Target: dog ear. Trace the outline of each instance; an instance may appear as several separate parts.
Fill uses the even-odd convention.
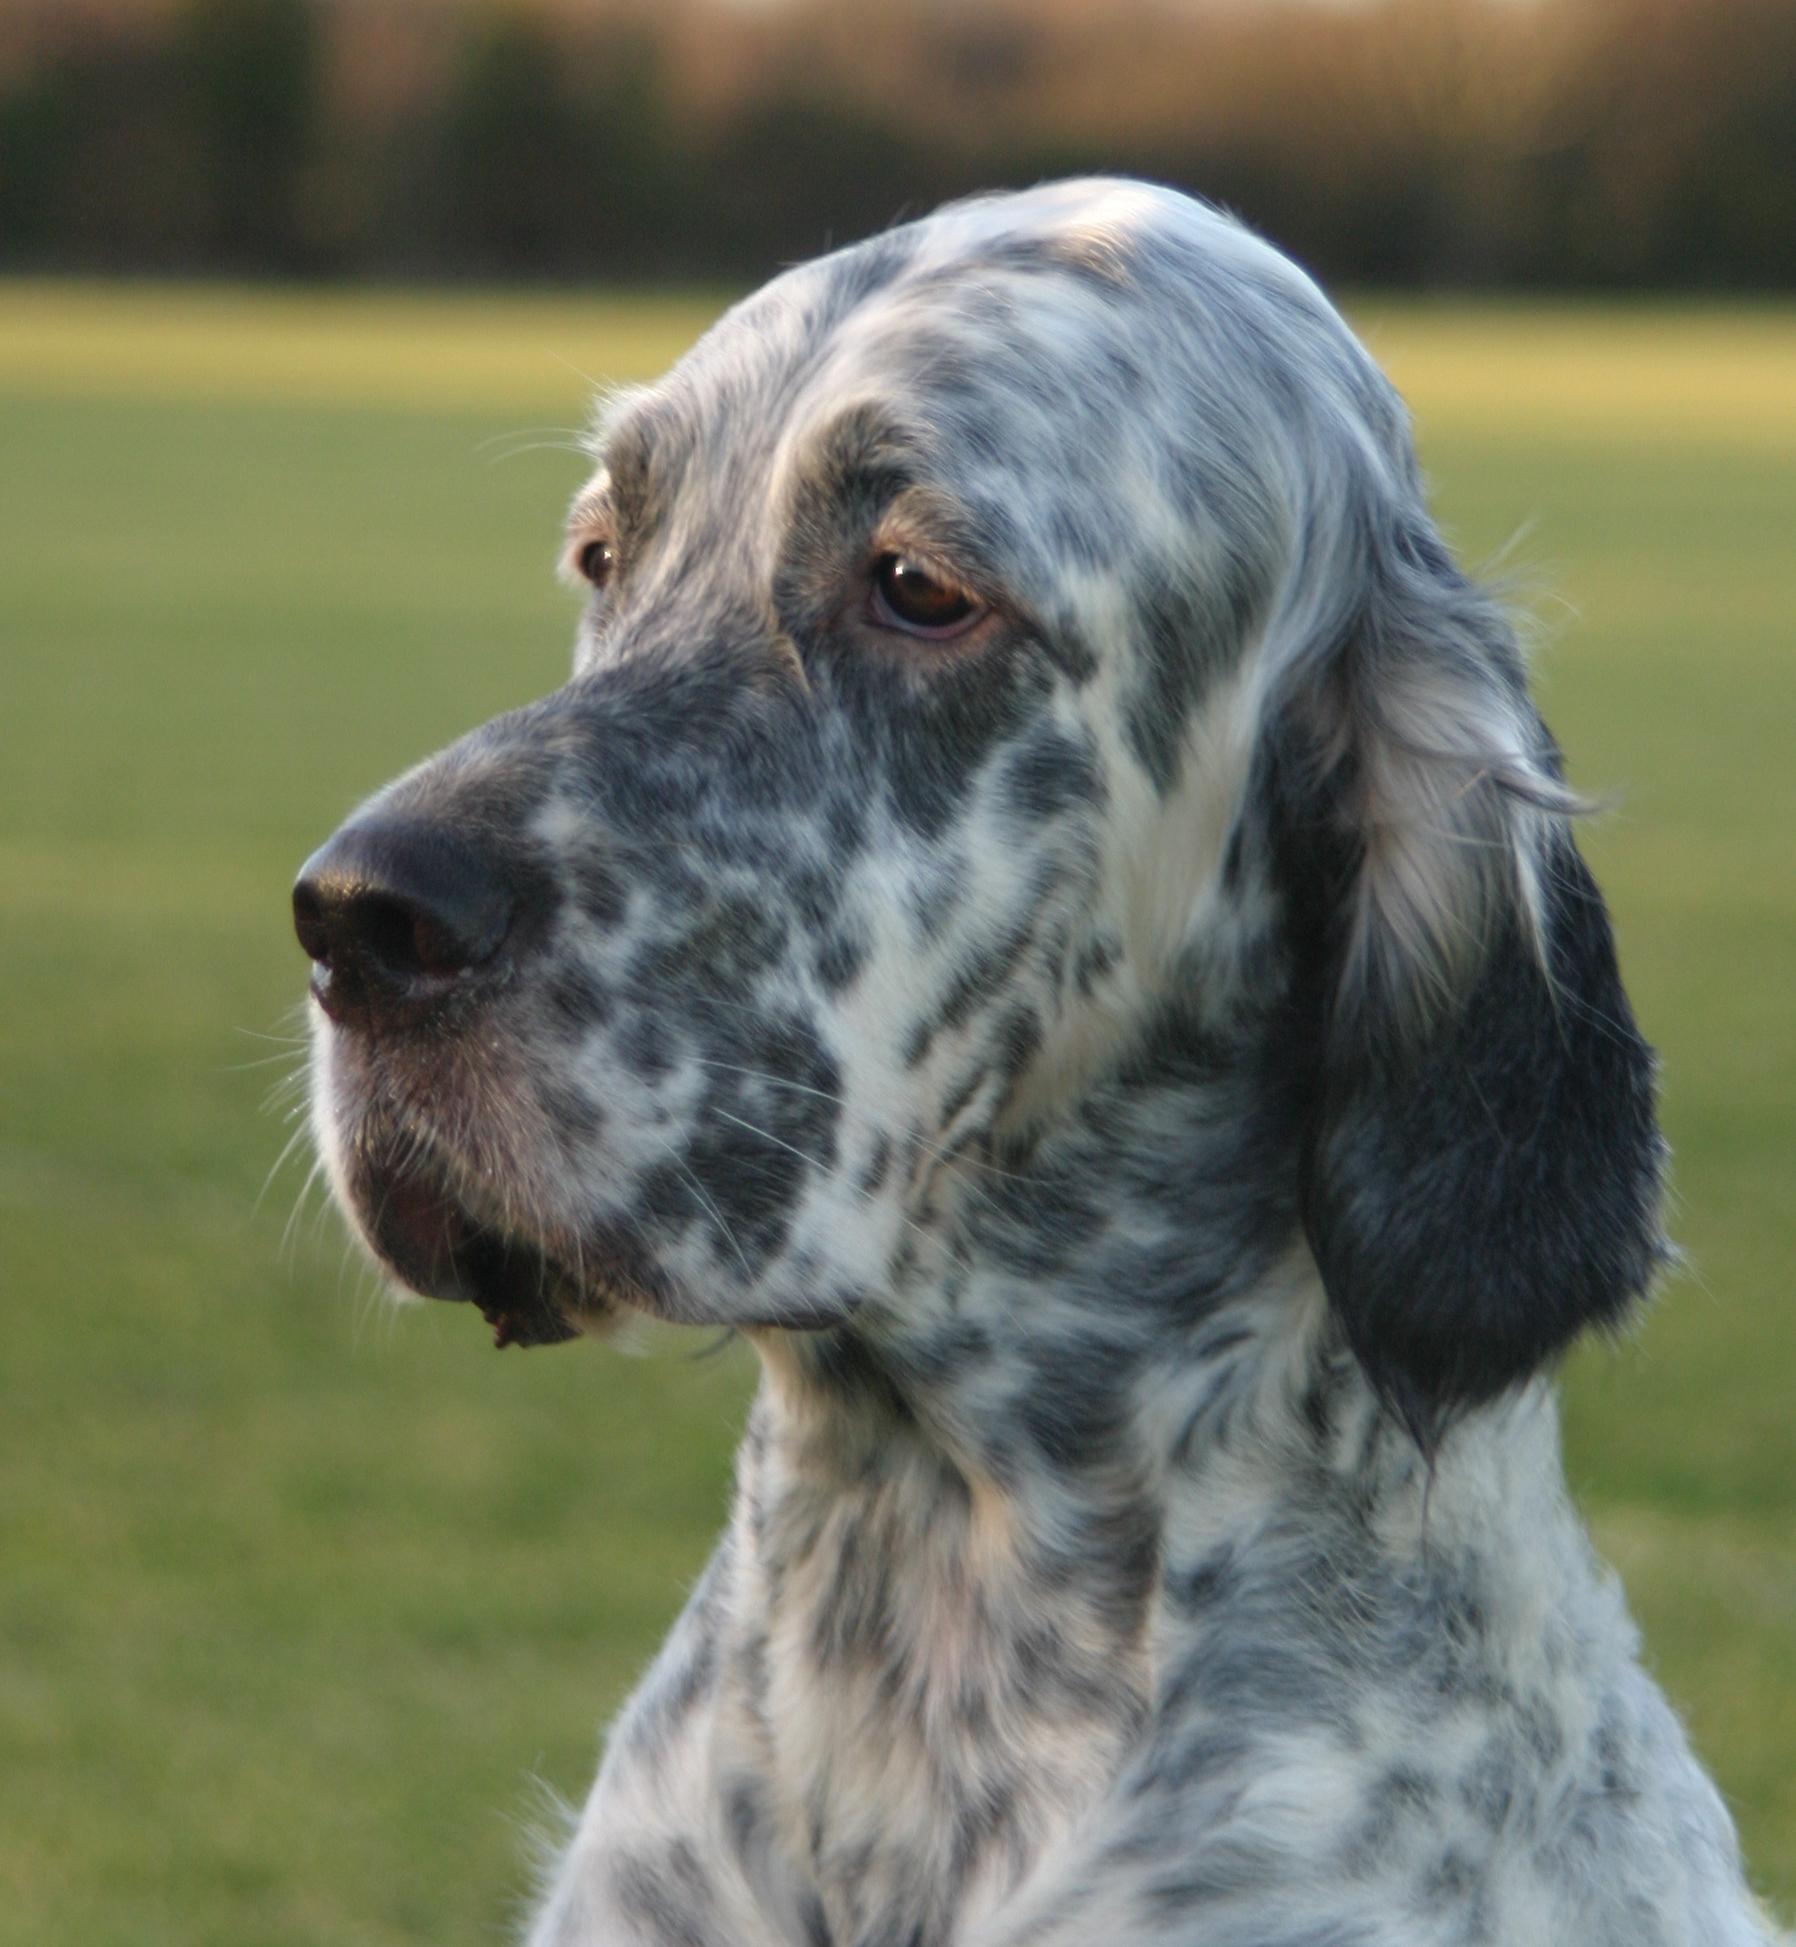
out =
[[[1425,1449],[1431,1450],[1457,1410],[1495,1397],[1539,1369],[1587,1327],[1618,1324],[1666,1254],[1657,1217],[1663,1153],[1654,1115],[1654,1064],[1622,989],[1607,912],[1569,829],[1578,804],[1563,787],[1557,753],[1528,699],[1514,634],[1499,607],[1466,579],[1419,518],[1363,541],[1366,599],[1344,634],[1294,675],[1285,708],[1276,865],[1299,946],[1300,1000],[1318,1051],[1299,1181],[1303,1222],[1327,1295],[1364,1370]]]

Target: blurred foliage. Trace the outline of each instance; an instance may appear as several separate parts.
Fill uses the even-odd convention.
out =
[[[420,267],[505,276],[568,270],[583,263],[642,267],[653,260],[658,232],[669,217],[669,179],[680,167],[659,85],[659,58],[653,44],[634,33],[613,37],[599,57],[569,62],[566,51],[516,13],[480,17],[460,42],[441,99],[432,104],[421,159],[418,195],[427,213]]]
[[[628,280],[756,275],[961,192],[1078,169],[1119,169],[1170,180],[1234,207],[1329,278],[1458,286],[1791,288],[1796,278],[1796,5],[1787,0],[1286,0],[1256,5],[1080,0],[794,0],[749,8],[708,0],[498,0],[13,0],[0,27],[0,267]]]
[[[308,165],[329,135],[320,61],[322,18],[307,0],[193,0],[151,37],[80,33],[0,87],[0,260],[46,258],[94,266],[177,265],[239,271],[308,269],[313,263]]]

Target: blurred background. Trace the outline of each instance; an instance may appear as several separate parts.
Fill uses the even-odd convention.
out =
[[[321,1203],[296,1115],[304,971],[285,905],[295,867],[360,795],[450,736],[562,679],[573,614],[549,572],[593,385],[655,375],[740,291],[780,266],[968,189],[1099,167],[1173,180],[1235,208],[1325,278],[1411,401],[1442,519],[1467,559],[1521,578],[1539,626],[1538,685],[1579,784],[1614,803],[1585,841],[1612,900],[1635,1005],[1661,1051],[1684,1268],[1626,1344],[1581,1351],[1566,1386],[1571,1479],[1644,1624],[1650,1658],[1731,1800],[1762,1891],[1796,1914],[1796,1323],[1789,1300],[1796,1179],[1796,764],[1796,4],[1791,0],[1034,0],[1034,4],[363,0],[0,0],[0,1943],[495,1943],[526,1900],[533,1835],[589,1782],[598,1731],[667,1627],[721,1522],[750,1373],[739,1355],[663,1339],[634,1359],[581,1346],[497,1359],[461,1307],[389,1307]]]
[[[441,0],[10,0],[0,15],[0,260],[11,266],[396,279],[760,279],[769,267],[985,185],[1102,167],[1190,184],[1247,215],[1326,278],[1470,287],[1771,290],[1796,286],[1796,8],[1787,0],[1033,0],[757,0],[559,0],[450,7]]]

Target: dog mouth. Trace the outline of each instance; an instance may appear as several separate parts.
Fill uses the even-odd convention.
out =
[[[597,1251],[590,1260],[585,1248],[560,1255],[516,1231],[479,1220],[429,1167],[410,1159],[402,1166],[372,1162],[358,1174],[356,1196],[368,1238],[380,1257],[405,1285],[427,1297],[473,1304],[491,1327],[496,1348],[555,1344],[580,1336],[633,1300],[632,1280]]]

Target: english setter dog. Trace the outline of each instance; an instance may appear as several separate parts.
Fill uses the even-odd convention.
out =
[[[304,868],[293,898],[316,1001],[315,1122],[336,1194],[404,1285],[478,1306],[504,1345],[595,1335],[631,1311],[737,1331],[762,1362],[727,1533],[622,1721],[529,1933],[538,1947],[1734,1947],[1771,1939],[1746,1887],[1728,1814],[1638,1657],[1635,1630],[1565,1498],[1549,1368],[1583,1330],[1622,1325],[1663,1259],[1652,1061],[1621,990],[1607,914],[1570,834],[1571,800],[1502,610],[1457,568],[1429,519],[1401,402],[1309,279],[1234,222],[1170,190],[1093,180],[970,201],[785,274],[729,313],[661,383],[610,401],[567,535],[566,569],[589,585],[568,685],[468,736],[371,799]]]

